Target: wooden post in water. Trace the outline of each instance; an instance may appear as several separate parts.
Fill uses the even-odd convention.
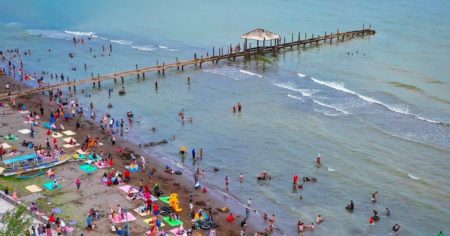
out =
[[[97,83],[99,90],[101,87],[101,81],[98,81]]]
[[[180,70],[179,61],[177,56],[176,58],[177,70]]]

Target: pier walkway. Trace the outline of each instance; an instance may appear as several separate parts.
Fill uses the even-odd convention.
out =
[[[297,40],[294,40],[294,34],[291,35],[291,41],[287,42],[284,36],[283,40],[274,41],[273,46],[270,40],[270,45],[266,46],[251,47],[237,52],[230,46],[225,54],[223,48],[219,48],[217,56],[214,48],[211,56],[201,57],[199,59],[195,53],[193,60],[180,61],[176,60],[176,62],[167,64],[163,63],[152,66],[140,68],[136,68],[131,70],[113,73],[90,78],[49,85],[45,85],[35,88],[28,88],[13,92],[9,95],[5,93],[0,94],[0,99],[4,99],[10,96],[21,96],[53,90],[66,88],[73,89],[76,93],[76,86],[84,84],[92,83],[95,88],[96,84],[100,88],[102,81],[109,80],[114,80],[115,82],[120,78],[122,83],[124,83],[124,78],[135,75],[139,78],[145,79],[145,73],[152,72],[156,72],[159,74],[164,74],[166,70],[174,68],[178,70],[184,70],[184,67],[193,65],[202,67],[203,64],[208,62],[217,64],[221,60],[236,60],[236,58],[248,58],[254,55],[264,55],[270,53],[276,53],[284,49],[292,49],[296,47],[317,46],[321,43],[331,43],[334,41],[343,41],[357,37],[369,36],[375,34],[375,31],[371,29],[363,29],[352,31],[331,33],[327,35],[326,33],[322,36],[319,35],[315,38],[313,34],[310,38],[301,39],[300,32],[298,35]]]

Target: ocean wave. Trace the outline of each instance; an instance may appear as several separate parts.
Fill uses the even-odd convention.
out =
[[[159,45],[157,46],[161,49],[168,49],[168,47],[167,46]]]
[[[347,115],[350,114],[350,113],[344,110],[332,105],[328,104],[312,99],[312,100],[314,103],[324,107],[329,108],[342,113]]]
[[[332,81],[324,81],[316,79],[317,78],[310,77],[310,79],[314,82],[342,92],[354,95],[367,102],[373,104],[377,104],[391,111],[402,114],[414,117],[415,118],[424,121],[436,124],[442,124],[440,125],[450,126],[450,124],[449,124],[424,117],[410,112],[407,106],[403,105],[394,105],[386,104],[376,99],[360,94],[345,87],[343,83],[336,82]]]
[[[289,82],[285,83],[274,83],[273,85],[278,87],[293,91],[298,92],[302,94],[302,96],[306,97],[310,97],[315,94],[319,92],[320,92],[320,90],[312,89],[301,89],[297,88],[293,82]]]
[[[80,36],[85,36],[95,38],[99,37],[93,32],[87,32],[73,31],[65,30],[64,32],[68,34],[70,34]]]
[[[420,180],[420,178],[413,175],[409,173],[408,174],[408,175],[411,179],[416,180]]]
[[[327,170],[330,172],[335,172],[336,170],[332,168],[328,167]]]
[[[126,45],[128,46],[133,44],[133,41],[127,40],[115,40],[111,39],[110,41],[114,43],[120,44],[122,45]]]
[[[240,69],[239,71],[242,73],[255,76],[262,78],[263,76],[252,72]]]
[[[307,75],[301,73],[297,73],[297,75],[301,78],[303,78],[307,76]]]
[[[287,96],[294,99],[301,101],[303,101],[303,99],[301,97],[289,94]]]
[[[33,29],[29,29],[25,31],[31,35],[36,36],[47,37],[45,38],[63,39],[70,40],[71,38],[69,35],[63,32],[55,30],[41,30]]]
[[[142,51],[152,51],[156,50],[153,46],[149,45],[144,45],[140,46],[132,46],[132,48]]]

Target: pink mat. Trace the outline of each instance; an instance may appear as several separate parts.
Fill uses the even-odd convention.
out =
[[[118,188],[127,193],[128,193],[128,192],[131,187],[130,185],[125,185]],[[139,192],[138,189],[137,189],[133,187],[133,188],[132,192],[135,193]]]
[[[103,168],[109,168],[110,167],[109,164],[105,166],[106,165],[99,165],[97,161],[95,164],[98,168],[102,169]]]
[[[114,223],[118,224],[116,223],[122,223],[127,222],[127,218],[128,218],[128,222],[133,221],[137,220],[136,219],[130,212],[127,212],[127,217],[125,217],[119,221],[120,220],[115,219],[115,220],[112,219],[112,215],[109,215],[110,221],[111,219]]]
[[[188,236],[187,235],[186,230],[184,230],[184,233],[180,234],[176,233],[179,231],[179,228],[175,228],[169,231],[170,232],[174,235]]]

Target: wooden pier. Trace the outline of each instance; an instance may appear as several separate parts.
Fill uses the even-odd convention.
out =
[[[113,80],[116,82],[120,78],[123,85],[124,81],[124,78],[135,75],[139,78],[145,79],[145,73],[152,72],[156,72],[164,75],[166,69],[176,68],[183,71],[185,66],[193,65],[201,67],[205,63],[211,62],[217,64],[221,59],[234,60],[237,58],[248,58],[254,55],[272,53],[278,53],[281,49],[305,48],[308,46],[317,46],[321,43],[331,43],[334,41],[343,41],[357,37],[369,36],[375,34],[375,31],[371,29],[364,29],[346,32],[326,33],[322,36],[318,35],[316,37],[313,35],[309,38],[302,39],[299,32],[295,41],[292,33],[290,42],[286,42],[286,38],[284,36],[283,40],[274,41],[273,45],[252,47],[247,48],[247,45],[244,45],[244,49],[235,53],[231,46],[226,50],[228,51],[225,55],[223,48],[216,49],[214,48],[211,56],[197,58],[199,57],[195,54],[193,59],[185,61],[178,61],[178,59],[173,63],[166,64],[164,63],[154,66],[139,68],[136,64],[136,68],[132,70],[103,75],[99,75],[91,78],[43,86],[36,88],[31,88],[13,92],[9,95],[5,93],[0,94],[0,99],[4,99],[10,96],[21,96],[53,90],[66,88],[73,89],[76,93],[76,86],[92,83],[94,87],[96,86],[101,87],[101,82],[107,80]],[[216,56],[215,49],[219,52]]]

